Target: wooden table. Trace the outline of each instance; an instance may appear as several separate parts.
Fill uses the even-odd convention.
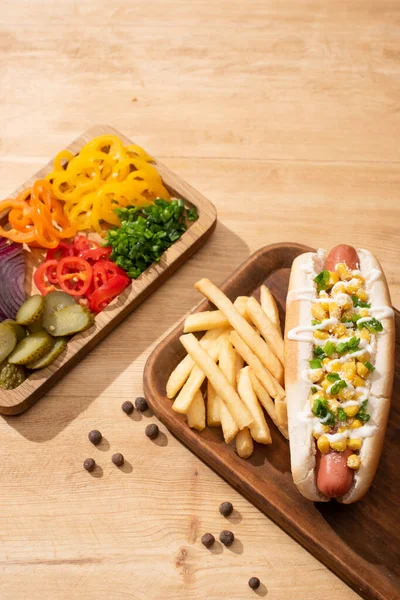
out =
[[[400,305],[399,250],[400,129],[399,38],[400,4],[395,0],[268,0],[240,1],[214,0],[160,0],[63,2],[8,0],[3,5],[0,38],[1,163],[0,194],[4,196],[90,125],[107,122],[134,139],[215,202],[220,222],[210,242],[29,412],[20,417],[1,419],[0,521],[1,600],[103,599],[108,600],[242,599],[255,597],[246,582],[251,575],[260,577],[264,585],[259,594],[272,600],[316,598],[350,600],[358,596],[204,465],[164,429],[158,444],[144,437],[144,427],[155,417],[126,417],[120,409],[121,402],[142,394],[142,369],[153,346],[200,299],[192,284],[202,275],[219,283],[255,249],[276,241],[293,241],[328,247],[343,241],[366,246],[378,254],[386,271],[395,305]],[[209,553],[199,541],[205,531],[217,534],[227,526],[235,532],[238,543],[218,554]],[[92,455],[103,469],[96,479],[82,470],[82,460]],[[229,524],[218,514],[218,504],[231,499],[237,511]],[[87,432],[98,427],[107,440],[97,449],[88,442]],[[119,471],[109,460],[117,450],[126,455],[126,467]]]

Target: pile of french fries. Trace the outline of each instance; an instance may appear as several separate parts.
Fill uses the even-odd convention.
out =
[[[284,346],[276,302],[267,286],[261,286],[260,303],[253,297],[239,296],[233,304],[221,290],[208,279],[203,278],[194,285],[218,310],[195,313],[186,318],[181,342],[188,353],[172,372],[168,380],[166,390],[168,398],[173,399],[172,410],[186,415],[188,426],[199,431],[204,430],[206,423],[210,427],[221,427],[226,444],[235,439],[237,454],[243,458],[248,458],[254,451],[253,440],[262,444],[272,443],[270,431],[263,408],[282,434],[288,439],[286,400],[283,386],[284,374],[283,368]],[[200,389],[207,378],[206,400]],[[199,341],[194,332],[205,332]]]

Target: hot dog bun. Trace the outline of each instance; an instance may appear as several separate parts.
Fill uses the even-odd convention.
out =
[[[292,473],[294,481],[301,493],[307,498],[313,501],[327,501],[331,498],[318,491],[316,474],[317,452],[313,431],[313,421],[303,417],[309,405],[311,383],[306,376],[312,356],[313,341],[297,341],[288,338],[288,332],[300,325],[309,325],[313,318],[311,310],[312,302],[295,297],[301,289],[310,298],[316,298],[317,294],[314,277],[324,269],[327,254],[324,250],[317,253],[308,253],[298,256],[293,262],[287,299],[285,337],[285,377]],[[349,491],[337,500],[347,504],[357,501],[367,492],[377,468],[384,441],[394,374],[394,353],[395,337],[393,316],[380,319],[384,332],[375,336],[376,343],[374,361],[375,369],[370,376],[371,387],[369,392],[368,411],[371,417],[368,425],[376,426],[374,436],[364,438],[360,452],[361,466],[354,473],[353,481]],[[390,296],[385,276],[379,263],[372,253],[364,249],[357,249],[361,274],[365,279],[371,307],[378,306],[391,307]]]

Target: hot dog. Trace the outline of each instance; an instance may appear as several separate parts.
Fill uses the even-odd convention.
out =
[[[344,503],[354,503],[367,492],[376,471],[384,440],[394,373],[394,318],[388,287],[380,264],[369,251],[339,244],[328,253],[322,250],[298,256],[293,263],[287,300],[285,339],[285,373],[292,471],[294,482],[305,497],[314,501],[328,501],[333,498]]]

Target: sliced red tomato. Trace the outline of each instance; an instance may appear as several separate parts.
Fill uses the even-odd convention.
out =
[[[102,310],[128,286],[131,280],[125,275],[115,274],[109,280],[93,292],[90,301],[90,308],[93,313],[98,313]]]
[[[79,257],[73,257],[66,257],[58,261],[56,271],[58,283],[62,290],[71,295],[76,296],[84,296],[91,285],[93,274],[93,270],[89,262]]]
[[[44,296],[50,292],[56,290],[54,285],[50,278],[50,273],[56,270],[58,264],[58,260],[48,260],[41,264],[35,272],[33,278],[34,282],[40,293]]]

